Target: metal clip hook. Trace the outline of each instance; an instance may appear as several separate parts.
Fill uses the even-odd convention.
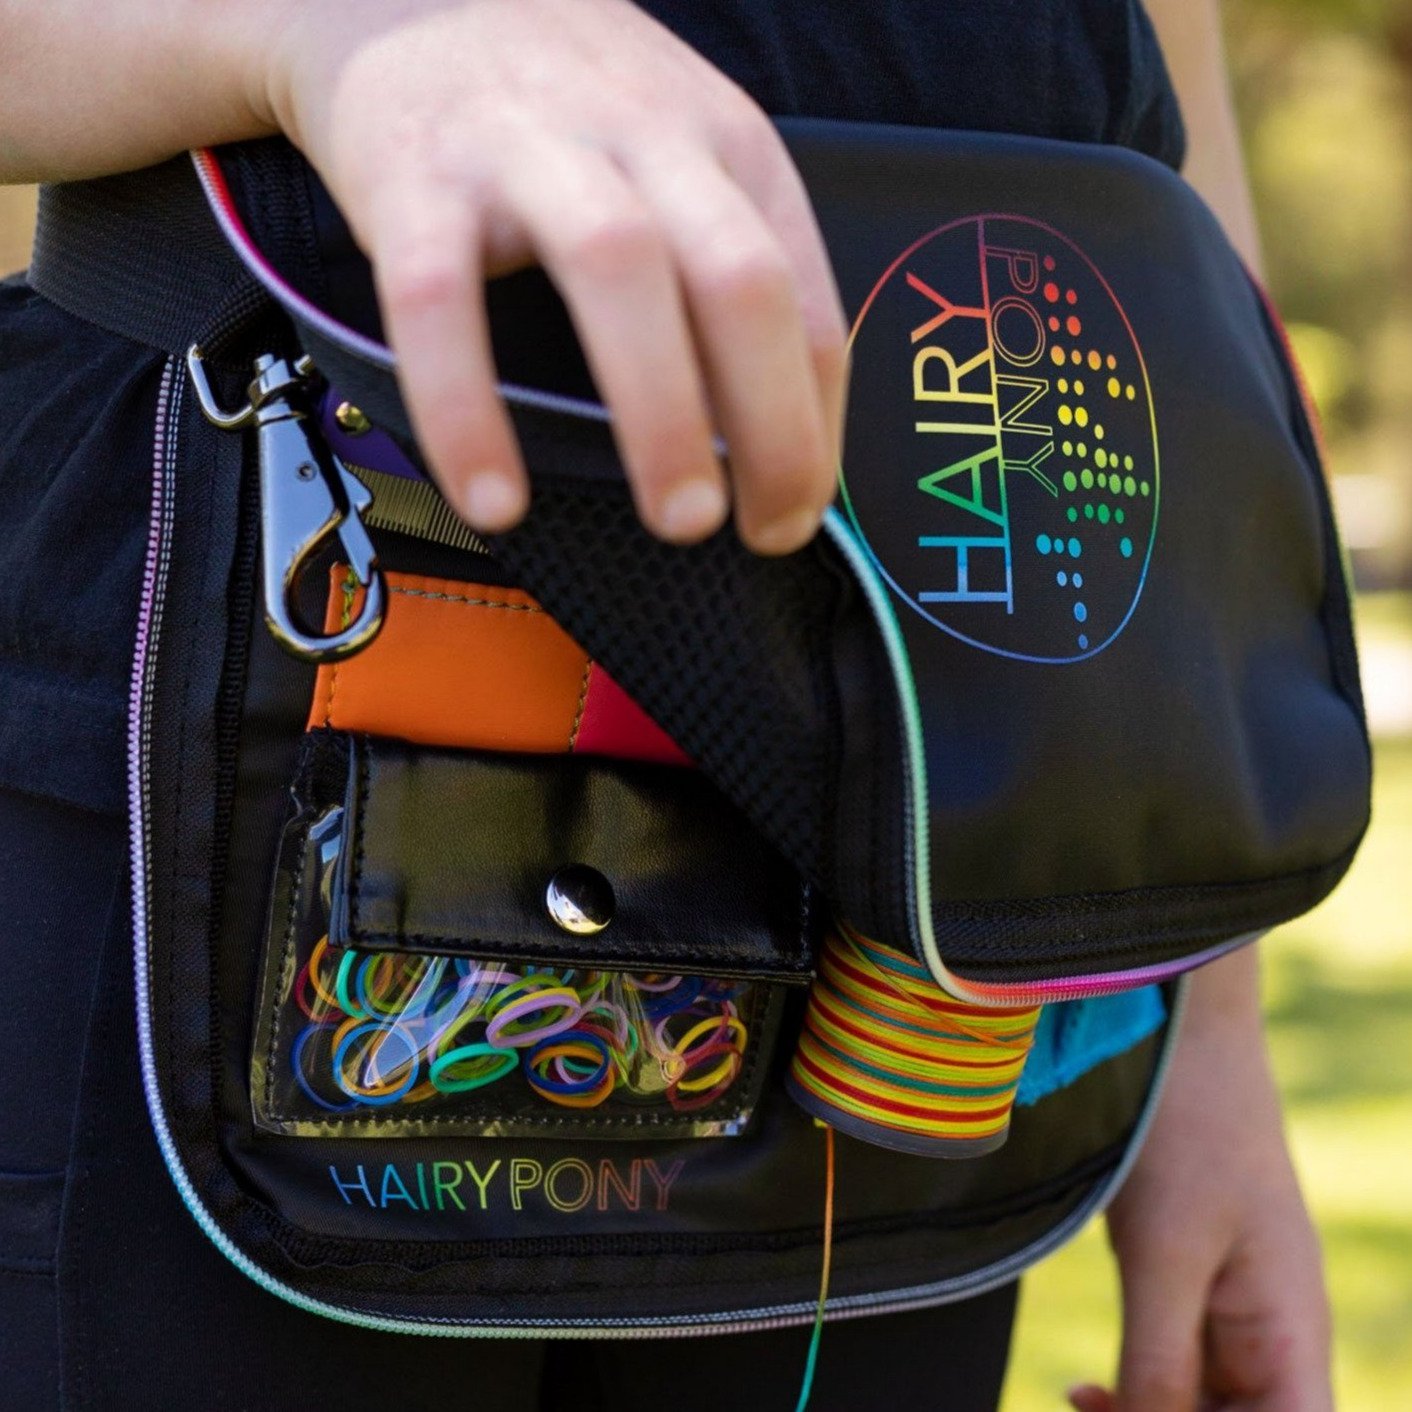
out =
[[[257,359],[246,405],[232,412],[219,406],[206,377],[201,350],[194,344],[187,354],[187,367],[204,415],[215,427],[233,431],[256,427],[261,500],[262,568],[266,623],[277,641],[295,656],[314,663],[333,663],[351,656],[369,644],[383,625],[386,587],[362,515],[372,504],[372,494],[312,429],[306,384],[313,364],[306,358],[294,364],[269,354]],[[366,591],[358,616],[340,631],[328,634],[307,628],[295,607],[299,582],[305,568],[330,535],[337,533],[354,580]]]

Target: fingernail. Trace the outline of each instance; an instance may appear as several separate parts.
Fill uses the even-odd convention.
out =
[[[695,480],[679,485],[669,492],[660,503],[656,519],[660,533],[669,540],[684,541],[700,539],[720,528],[728,509],[724,488],[712,480]]]
[[[819,528],[820,518],[817,511],[803,510],[789,513],[769,522],[751,536],[751,545],[760,553],[777,555],[792,552],[802,547],[811,540]]]
[[[523,499],[519,488],[514,480],[498,472],[482,472],[471,477],[462,488],[461,497],[464,516],[476,529],[491,532],[507,529],[517,521],[523,512]]]

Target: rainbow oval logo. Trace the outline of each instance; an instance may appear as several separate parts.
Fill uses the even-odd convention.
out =
[[[1027,661],[1056,663],[1080,660],[1105,649],[1126,626],[1140,598],[1155,540],[1160,494],[1158,443],[1151,391],[1140,348],[1123,306],[1097,267],[1073,242],[1049,225],[1018,215],[986,214],[953,221],[921,238],[894,261],[866,299],[851,334],[852,373],[841,479],[844,508],[882,575],[914,610],[946,633],[983,650]]]

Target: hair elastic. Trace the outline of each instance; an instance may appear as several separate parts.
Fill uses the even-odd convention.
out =
[[[474,1043],[457,1047],[438,1056],[432,1061],[429,1072],[431,1084],[441,1093],[454,1093],[471,1091],[495,1082],[519,1066],[520,1058],[518,1051],[498,1048],[490,1044]],[[468,1064],[474,1066],[467,1070],[460,1067]]]
[[[734,1083],[742,1063],[742,1055],[732,1046],[723,1042],[716,1042],[699,1050],[667,1090],[668,1100],[674,1109],[681,1112],[692,1112],[709,1106]],[[719,1057],[723,1061],[709,1075],[693,1079],[686,1077],[694,1069]]]
[[[616,1080],[607,1044],[596,1036],[577,1031],[572,1037],[562,1036],[541,1042],[527,1057],[527,1080],[535,1090],[565,1106],[591,1108],[603,1102],[613,1090]],[[573,1059],[594,1061],[594,1069],[581,1076],[564,1077],[563,1063]],[[562,1075],[558,1079],[550,1078],[546,1070],[555,1063]]]
[[[295,1035],[289,1058],[299,1092],[316,1108],[331,1113],[414,1104],[436,1097],[452,1103],[522,1072],[527,1091],[540,1101],[569,1108],[594,1108],[616,1093],[635,1105],[666,1102],[677,1112],[695,1112],[712,1104],[730,1089],[742,1070],[750,1032],[735,1000],[750,993],[749,983],[697,976],[527,967],[415,953],[332,948],[326,936],[317,941],[296,976],[291,996],[308,1022]]]
[[[414,1086],[420,1069],[420,1050],[399,1028],[385,1026],[379,1022],[350,1020],[342,1027],[335,1043],[333,1066],[334,1077],[344,1092],[364,1103],[382,1107],[403,1099]],[[346,1069],[348,1051],[364,1034],[375,1040],[368,1050],[380,1049],[385,1041],[396,1035],[406,1047],[408,1052],[404,1079],[384,1084],[360,1085],[349,1078]],[[364,1062],[370,1055],[359,1056],[359,1063]]]
[[[312,1022],[301,1030],[294,1042],[291,1059],[296,1080],[303,1094],[319,1108],[332,1113],[345,1113],[353,1110],[358,1106],[356,1100],[337,1103],[330,1102],[317,1092],[305,1071],[304,1054],[309,1043],[315,1035],[333,1031],[337,1027],[331,1023]]]
[[[583,1007],[576,992],[563,986],[556,986],[517,997],[507,1005],[497,1006],[487,1026],[486,1037],[490,1044],[526,1048],[572,1027],[579,1019]],[[557,1010],[562,1012],[553,1019],[529,1028],[520,1027],[527,1016]]]

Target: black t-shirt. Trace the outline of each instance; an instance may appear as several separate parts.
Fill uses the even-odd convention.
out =
[[[150,493],[152,431],[162,355],[91,328],[36,296],[19,280],[0,284],[0,788],[36,792],[105,812],[124,807],[123,725]],[[750,92],[768,113],[1024,133],[1129,146],[1173,165],[1180,164],[1183,142],[1180,117],[1153,32],[1137,0],[719,0],[640,0],[641,4]]]
[[[635,0],[639,7],[659,19],[749,92],[768,113],[1027,134],[1132,147],[1179,167],[1184,143],[1180,117],[1156,38],[1140,0],[728,0]]]

